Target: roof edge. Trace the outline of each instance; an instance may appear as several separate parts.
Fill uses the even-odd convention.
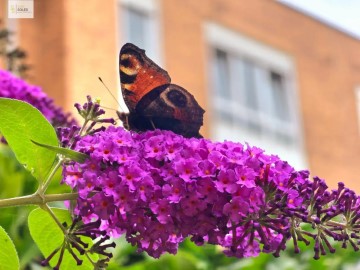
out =
[[[282,5],[295,11],[305,15],[326,26],[328,26],[333,29],[346,35],[358,41],[360,41],[360,33],[358,34],[355,33],[331,22],[326,19],[322,18],[319,16],[307,10],[292,3],[286,2],[282,2],[282,0],[276,0],[276,2]]]

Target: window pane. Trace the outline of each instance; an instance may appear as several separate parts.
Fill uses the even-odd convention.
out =
[[[280,120],[286,121],[290,121],[290,117],[289,108],[286,90],[284,86],[284,82],[283,77],[279,74],[275,72],[270,72],[271,84],[274,100],[275,114],[274,116]]]
[[[230,83],[229,72],[229,68],[228,57],[227,53],[221,50],[217,49],[216,48],[215,53],[214,69],[215,87],[215,94],[225,99],[230,99],[231,97]]]
[[[244,89],[244,60],[240,57],[233,55],[231,55],[230,64],[230,82],[232,94],[232,100],[238,104],[244,107],[246,107],[246,92]]]
[[[134,9],[128,8],[127,11],[127,20],[126,24],[127,28],[127,41],[133,43],[142,48],[147,48],[146,31],[146,27],[148,23],[148,18],[146,14],[140,11]]]
[[[222,128],[227,127],[231,132],[242,131],[251,137],[260,139],[267,138],[267,140],[277,142],[283,145],[291,145],[294,141],[295,137],[291,122],[292,117],[289,104],[288,95],[283,75],[270,69],[261,63],[249,58],[245,58],[241,55],[237,55],[220,49],[214,49],[213,74],[215,93],[213,98],[215,113],[215,119],[222,123]]]
[[[254,71],[255,89],[257,97],[258,107],[259,114],[260,113],[262,113],[266,115],[266,116],[273,117],[275,113],[274,112],[274,97],[268,70],[260,66],[255,66]]]
[[[245,60],[244,63],[244,77],[243,75],[244,80],[245,104],[248,108],[255,110],[258,110],[258,105],[255,87],[255,83],[254,66],[249,60]]]

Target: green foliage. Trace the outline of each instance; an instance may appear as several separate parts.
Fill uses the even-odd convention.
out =
[[[0,229],[0,269],[3,270],[14,270],[19,269],[19,260],[14,244],[9,236],[1,226]]]
[[[42,182],[45,178],[53,165],[56,155],[54,152],[34,144],[30,141],[33,140],[45,144],[53,146],[58,146],[58,141],[56,133],[52,126],[41,113],[41,112],[29,104],[18,100],[0,98],[0,133],[4,136],[20,163],[24,165],[26,169],[30,171],[38,181]]]
[[[29,212],[35,207],[29,206],[25,207],[0,208],[0,223],[13,240],[20,258],[20,269],[29,269],[30,265],[41,260],[40,252],[33,241],[30,235],[27,224],[27,219]],[[37,182],[29,172],[25,170],[23,166],[19,164],[10,148],[6,145],[0,145],[0,199],[7,198],[29,194],[35,192],[37,186]],[[69,192],[70,188],[65,185],[59,185],[61,177],[61,171],[59,171],[55,176],[52,183],[49,187],[48,191],[51,193],[60,193]],[[62,206],[63,204],[57,202],[57,205]]]
[[[64,234],[58,225],[50,215],[39,207],[31,212],[28,219],[28,223],[31,235],[35,242],[38,246],[44,256],[47,257],[56,249],[60,247],[64,241]],[[78,257],[83,259],[83,262],[81,266],[77,266],[76,262],[68,251],[69,250],[65,250],[64,256],[61,265],[61,269],[74,269],[87,270],[94,269],[92,265],[84,256],[80,256],[76,249],[72,249]],[[53,213],[54,213],[58,220],[62,223],[66,222],[67,224],[71,224],[72,220],[68,210],[62,209],[52,208]],[[60,252],[58,252],[52,259],[49,264],[53,267],[55,266],[58,260]]]
[[[27,175],[22,171],[20,170],[18,165],[15,161],[13,154],[6,145],[0,145],[0,198],[4,198],[15,197],[21,195],[24,185],[24,181]]]
[[[70,149],[59,147],[48,145],[36,142],[36,141],[31,140],[34,144],[45,148],[58,154],[60,154],[70,159],[79,163],[84,163],[89,157],[89,156],[80,152],[75,151]]]
[[[33,176],[18,163],[13,153],[9,147],[5,145],[0,145],[0,199],[24,195],[25,194],[30,194],[36,190],[37,183]],[[26,223],[27,217],[31,207],[14,207],[12,208],[4,208],[0,209],[0,223],[1,225],[11,237],[19,254],[21,269],[31,261],[38,257],[39,253],[30,236]]]

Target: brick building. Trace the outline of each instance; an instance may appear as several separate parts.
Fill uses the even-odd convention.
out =
[[[123,0],[91,1],[79,0],[47,1],[35,0],[35,19],[6,19],[6,0],[0,0],[1,16],[7,27],[16,31],[16,42],[29,53],[28,63],[32,65],[31,82],[42,86],[59,104],[71,111],[73,102],[85,101],[85,95],[101,96],[104,106],[117,107],[97,79],[99,75],[113,91],[119,91],[118,66],[118,50],[124,42],[130,41],[147,50],[148,55],[168,71],[173,81],[193,93],[206,112],[202,133],[207,137],[220,140],[229,139],[261,146],[271,153],[278,154],[299,169],[308,167],[313,174],[326,179],[334,187],[338,181],[344,181],[347,185],[360,191],[360,125],[360,40],[348,34],[290,7],[273,0],[210,0],[206,1],[176,0]]]

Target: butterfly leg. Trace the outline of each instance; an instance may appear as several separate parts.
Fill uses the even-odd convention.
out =
[[[129,115],[129,114],[122,112],[116,111],[116,113],[118,116],[120,120],[123,124],[123,126],[126,130],[130,130]]]
[[[153,127],[154,131],[156,128],[152,120],[153,119],[149,119],[150,122],[152,127]]]

